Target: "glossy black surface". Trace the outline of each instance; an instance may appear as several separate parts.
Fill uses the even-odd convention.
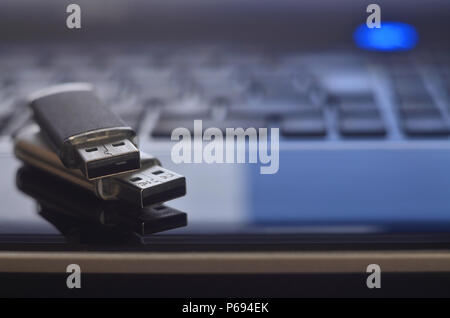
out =
[[[260,175],[257,165],[223,165],[216,167],[207,164],[195,165],[186,164],[167,166],[187,176],[188,183],[188,196],[166,204],[188,213],[188,226],[151,235],[138,235],[132,231],[116,231],[84,222],[78,223],[49,209],[18,189],[16,185],[16,174],[21,165],[11,154],[0,157],[1,171],[0,248],[9,250],[48,249],[143,250],[236,249],[318,249],[327,247],[342,248],[374,248],[382,246],[386,248],[433,248],[448,247],[450,240],[450,197],[447,193],[450,188],[450,180],[444,176],[450,170],[445,163],[450,161],[450,149],[419,150],[347,150],[343,152],[337,150],[281,151],[280,171],[274,175]],[[33,180],[43,188],[46,182],[40,180]],[[55,189],[55,195],[62,189]],[[162,160],[169,162],[163,155]]]

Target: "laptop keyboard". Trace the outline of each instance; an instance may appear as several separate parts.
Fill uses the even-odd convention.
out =
[[[4,51],[0,55],[0,135],[10,135],[28,119],[25,98],[32,91],[53,84],[77,81],[92,82],[102,98],[131,126],[147,138],[168,139],[175,128],[184,127],[193,130],[194,119],[203,119],[203,128],[216,127],[222,130],[239,127],[244,128],[279,127],[282,138],[302,140],[334,140],[369,139],[388,140],[411,139],[440,139],[449,137],[450,81],[450,61],[444,53],[424,53],[413,55],[367,55],[360,53],[332,53],[269,55],[259,53],[198,50],[159,50],[143,49],[134,53],[116,51],[105,53],[76,54],[64,51],[32,56],[23,51]]]

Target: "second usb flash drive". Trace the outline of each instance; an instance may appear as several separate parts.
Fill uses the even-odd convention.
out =
[[[141,160],[142,168],[137,171],[94,180],[88,180],[84,176],[78,169],[71,169],[65,168],[57,156],[50,148],[42,137],[38,125],[31,125],[21,130],[15,138],[14,152],[16,156],[25,163],[67,180],[73,183],[92,191],[99,197],[105,200],[120,199],[129,202],[135,206],[142,207],[161,203],[186,195],[186,182],[185,177],[162,167],[158,159],[142,152]]]
[[[68,168],[79,168],[89,180],[140,169],[140,154],[137,148],[136,134],[133,129],[129,127],[97,98],[91,84],[85,83],[68,83],[54,86],[36,92],[30,96],[29,101],[30,108],[32,109],[34,118],[41,128],[43,133],[63,163]]]

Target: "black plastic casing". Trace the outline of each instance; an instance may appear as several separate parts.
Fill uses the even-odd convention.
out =
[[[32,109],[34,118],[39,125],[43,134],[48,140],[52,147],[59,156],[64,165],[69,168],[77,168],[76,153],[75,155],[74,146],[78,146],[106,142],[112,142],[124,139],[128,139],[137,147],[136,134],[133,129],[129,127],[116,115],[97,97],[92,89],[76,89],[72,90],[69,89],[40,96],[30,100],[30,108]]]

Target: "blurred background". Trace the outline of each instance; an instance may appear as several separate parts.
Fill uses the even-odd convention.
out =
[[[132,0],[127,1],[113,0],[94,0],[65,1],[43,0],[38,2],[26,0],[3,0],[1,6],[0,16],[1,40],[14,42],[29,41],[65,41],[86,40],[99,41],[138,40],[148,43],[174,41],[188,43],[208,41],[216,44],[222,42],[245,46],[259,44],[274,50],[287,47],[308,49],[312,46],[332,48],[351,47],[353,43],[351,35],[357,26],[364,22],[367,16],[366,8],[370,1],[350,0],[335,1],[331,0],[310,1],[280,0],[238,0],[222,1],[192,0],[188,1],[178,0],[154,0],[150,1]],[[419,1],[381,0],[376,2],[382,8],[382,20],[406,22],[414,25],[421,34],[426,34],[420,41],[420,45],[442,44],[442,36],[448,29],[450,24],[448,16],[450,9],[450,4],[444,0]],[[78,3],[82,9],[82,29],[77,32],[68,32],[64,23],[66,18],[65,9],[69,3]]]
[[[120,266],[128,251],[144,251],[143,259],[161,251],[268,251],[268,266],[291,265],[289,258],[271,262],[272,252],[291,250],[294,258],[306,251],[322,251],[334,259],[340,250],[363,251],[377,250],[383,258],[388,250],[419,250],[419,256],[400,257],[406,264],[402,267],[388,257],[379,259],[394,268],[394,273],[383,273],[383,291],[391,291],[397,274],[402,295],[430,295],[429,289],[440,289],[448,296],[448,272],[433,276],[398,274],[404,269],[419,268],[426,271],[444,267],[450,239],[450,0],[56,0],[0,0],[0,249],[5,250],[11,267],[15,271],[16,261],[9,251],[56,251],[79,251],[88,259],[96,251],[113,251]],[[165,167],[187,177],[187,196],[167,203],[169,213],[172,207],[186,213],[188,217],[162,228],[159,234],[143,236],[132,231],[122,236],[73,217],[78,214],[90,214],[89,203],[97,198],[69,200],[74,192],[34,174],[26,175],[12,152],[14,134],[31,121],[25,97],[33,91],[54,84],[76,81],[93,82],[101,99],[139,133],[140,149],[157,156]],[[91,294],[114,293],[114,284],[127,296],[139,294],[192,296],[269,295],[379,295],[366,288],[363,266],[356,276],[343,275],[333,280],[331,275],[263,275],[183,275],[122,276],[118,284],[83,281],[83,291],[95,286]],[[192,129],[194,119],[203,119],[203,128],[280,128],[279,172],[273,175],[260,175],[260,164],[174,164],[171,159],[171,133],[176,126]],[[27,275],[7,277],[0,275],[6,294],[40,293]],[[64,279],[42,276],[34,284],[47,287],[47,294],[65,295]],[[66,8],[71,2],[81,6],[81,29],[66,28]],[[366,28],[367,8],[373,1],[381,7],[381,29]],[[312,270],[334,271],[326,257],[316,262],[306,258]],[[46,266],[35,266],[32,257],[21,262],[28,271],[46,271]],[[28,193],[27,189],[44,194],[48,207]],[[183,273],[186,263],[174,256],[172,265]],[[353,271],[354,262],[347,258],[343,271]],[[217,258],[210,270],[226,268]],[[152,272],[154,264],[134,260]],[[439,252],[427,257],[421,250]],[[63,264],[49,261],[50,269]]]
[[[188,231],[197,228],[213,232],[216,228],[203,224],[266,224],[303,225],[307,223],[340,224],[404,223],[449,222],[449,174],[450,97],[450,1],[441,0],[376,1],[381,8],[381,29],[368,29],[365,25],[369,1],[217,0],[122,1],[118,0],[80,0],[82,29],[66,28],[66,6],[74,1],[44,1],[3,0],[0,5],[0,137],[0,153],[11,153],[10,136],[30,120],[23,98],[32,91],[53,84],[77,81],[92,82],[105,102],[139,133],[141,149],[159,157],[168,168],[187,176],[188,196],[174,202],[173,206],[189,213]],[[176,126],[192,129],[193,119],[203,119],[204,128],[263,127],[280,127],[280,171],[274,176],[261,176],[256,165],[190,164],[174,165],[170,159],[170,134]],[[367,232],[371,227],[353,227],[354,231]],[[299,228],[288,228],[298,234]]]

